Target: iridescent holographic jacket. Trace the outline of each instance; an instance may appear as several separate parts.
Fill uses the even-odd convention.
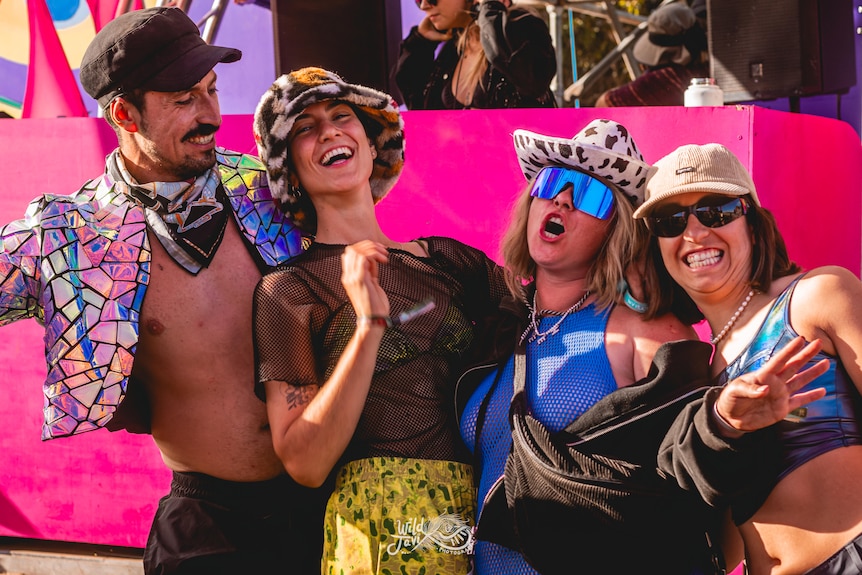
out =
[[[149,279],[151,255],[144,209],[116,189],[107,173],[85,185],[73,196],[45,195],[30,203],[23,219],[12,222],[0,229],[0,326],[19,319],[34,317],[45,326],[45,349],[48,372],[43,388],[45,398],[42,440],[78,434],[105,426],[125,397],[139,332],[139,318]],[[218,148],[217,165],[237,223],[262,271],[300,254],[302,247],[302,234],[280,210],[270,194],[264,168],[257,158]]]

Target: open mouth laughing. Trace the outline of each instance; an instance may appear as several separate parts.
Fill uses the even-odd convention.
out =
[[[327,167],[343,161],[349,160],[354,154],[350,148],[343,146],[329,151],[321,158],[320,164]]]
[[[721,259],[723,255],[723,251],[716,249],[707,249],[688,254],[684,259],[689,268],[696,269],[706,267],[718,263]]]
[[[193,144],[198,145],[207,145],[211,143],[214,138],[214,134],[195,136],[187,138],[187,141]]]

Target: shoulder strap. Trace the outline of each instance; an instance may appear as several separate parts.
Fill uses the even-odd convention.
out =
[[[525,390],[526,366],[526,352],[524,344],[519,344],[515,351],[514,358],[513,400],[517,395]]]
[[[514,356],[513,393],[510,403],[509,417],[510,425],[514,430],[515,424],[515,418],[522,418],[526,415],[530,415],[530,410],[526,394],[525,382],[526,378],[526,346],[520,342],[515,351]]]

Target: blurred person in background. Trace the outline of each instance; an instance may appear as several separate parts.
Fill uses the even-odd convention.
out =
[[[540,17],[528,9],[511,6],[511,0],[417,0],[417,5],[426,15],[402,42],[394,73],[395,82],[408,109],[524,108],[556,106],[549,85],[556,72],[556,56],[547,25]]]
[[[645,69],[644,73],[630,82],[601,94],[594,107],[651,106],[683,106],[684,94],[692,78],[709,77],[709,72],[706,34],[695,11],[681,1],[660,6],[648,16],[648,31],[638,39],[633,50],[634,57]]]

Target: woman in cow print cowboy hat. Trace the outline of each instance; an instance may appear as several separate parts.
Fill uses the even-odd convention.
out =
[[[507,290],[502,270],[481,252],[449,238],[429,237],[401,243],[385,236],[377,220],[374,207],[394,185],[403,166],[403,121],[390,95],[346,82],[335,74],[318,68],[306,68],[280,77],[261,100],[255,114],[255,135],[274,195],[284,201],[314,240],[302,255],[263,278],[256,289],[254,321],[258,392],[266,401],[275,448],[290,475],[301,484],[331,491],[324,517],[307,517],[307,528],[325,530],[322,573],[417,573],[455,575],[469,573],[475,502],[470,458],[459,438],[453,403],[455,382],[479,321],[494,311]]]
[[[643,202],[646,183],[653,172],[625,127],[611,120],[593,120],[570,140],[516,129],[513,140],[519,163],[528,184],[513,207],[511,221],[501,246],[512,297],[501,309],[499,322],[488,336],[486,354],[458,382],[456,404],[460,412],[461,435],[474,454],[474,467],[481,470],[478,486],[479,515],[475,556],[477,574],[590,573],[629,573],[638,571],[689,574],[712,561],[704,531],[714,531],[722,519],[695,494],[685,492],[672,482],[666,499],[652,494],[655,506],[667,506],[666,518],[641,517],[630,525],[654,524],[653,530],[602,524],[597,520],[576,525],[553,521],[514,528],[515,540],[499,534],[504,521],[490,511],[485,516],[483,505],[496,496],[495,483],[510,495],[506,480],[513,439],[509,417],[515,378],[514,347],[525,353],[526,375],[524,385],[531,415],[552,434],[564,429],[584,414],[605,397],[648,377],[656,351],[665,341],[697,339],[684,312],[674,316],[669,300],[655,319],[643,321],[644,304],[633,297],[625,281],[643,252],[648,235],[632,221],[633,210]],[[633,453],[631,461],[645,461],[649,469],[654,469],[658,449],[668,425],[655,431],[654,451]],[[526,541],[565,541],[557,551],[530,554]],[[599,539],[588,554],[572,554],[580,542],[598,533],[614,534]]]

